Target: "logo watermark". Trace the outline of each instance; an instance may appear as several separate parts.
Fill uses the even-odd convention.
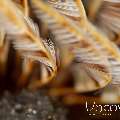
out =
[[[111,116],[112,114],[112,112],[120,111],[120,105],[110,104],[96,104],[95,100],[93,103],[94,104],[88,104],[87,100],[86,103],[86,105],[85,106],[87,111],[90,116],[94,116],[99,114],[100,115],[107,116]]]

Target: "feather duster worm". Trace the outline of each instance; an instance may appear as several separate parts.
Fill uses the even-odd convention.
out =
[[[8,43],[12,44],[12,49],[14,48],[15,52],[15,60],[17,64],[13,71],[17,71],[19,73],[16,76],[19,74],[19,79],[13,74],[12,75],[15,81],[14,82],[19,88],[26,87],[32,89],[36,89],[46,84],[50,86],[50,94],[59,96],[62,95],[65,102],[70,103],[77,103],[78,101],[82,102],[81,98],[83,98],[82,93],[94,92],[95,91],[105,87],[112,83],[112,84],[119,85],[120,83],[119,79],[120,71],[120,52],[118,47],[114,43],[110,41],[109,36],[103,33],[103,30],[108,31],[112,28],[107,26],[104,30],[97,27],[89,21],[89,18],[95,22],[96,14],[98,19],[101,19],[100,15],[102,12],[101,7],[105,1],[94,2],[92,9],[89,10],[89,17],[87,17],[86,12],[82,3],[81,0],[64,0],[66,1],[59,0],[55,1],[51,0],[40,1],[42,0],[0,0],[0,17],[0,28],[4,31],[5,35],[5,44],[3,44],[4,40],[4,34],[1,33],[0,45],[2,46],[0,55],[7,55],[12,54],[6,51],[12,50],[7,46],[7,42]],[[77,96],[72,99],[71,94]],[[4,57],[4,61],[6,61],[8,57]],[[48,84],[52,79],[52,85]],[[101,99],[97,98],[95,99],[99,101]],[[110,5],[106,4],[109,9]],[[16,70],[20,67],[20,71]],[[42,26],[38,24],[42,23]],[[3,62],[2,65],[6,65]],[[118,28],[117,35],[119,32]]]
[[[89,1],[88,6],[89,6],[88,9],[89,7],[88,12],[88,16],[93,22],[94,23],[109,37],[109,39],[113,41],[118,45],[120,44],[120,29],[119,24],[120,24],[119,22],[120,16],[119,12],[120,14],[120,2],[119,0],[98,0],[96,3],[95,0],[92,1],[94,2],[90,3]],[[94,5],[95,7],[96,5],[98,1],[99,1],[100,4],[98,4],[98,8],[95,9],[97,10],[92,9]],[[106,20],[107,22],[107,23],[105,22]],[[95,11],[97,12],[94,12]],[[93,14],[95,15],[92,15]]]

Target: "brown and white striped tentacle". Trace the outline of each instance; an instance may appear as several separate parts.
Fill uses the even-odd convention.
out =
[[[82,22],[82,27],[87,34],[88,32],[89,36],[93,39],[89,39],[93,41],[90,42],[92,42],[97,45],[95,46],[100,49],[102,53],[106,55],[111,65],[112,70],[113,82],[112,80],[113,84],[115,83],[119,83],[120,85],[120,81],[118,76],[120,75],[119,69],[120,68],[115,66],[118,65],[119,67],[120,61],[120,51],[118,47],[113,43],[100,31],[87,20],[86,21],[84,25]],[[78,5],[78,7],[82,4],[79,4],[80,0],[76,0],[76,4]],[[115,3],[117,2],[118,4],[118,1],[114,1]],[[81,26],[81,24],[79,21],[79,25]],[[81,8],[80,11],[81,13]],[[114,23],[116,24],[115,21]],[[106,21],[105,19],[104,21]],[[115,72],[116,71],[118,72]]]
[[[70,16],[74,18],[80,18],[81,16],[79,12],[79,9],[78,9],[76,4],[75,4],[74,0],[64,0],[66,1],[59,0],[55,1],[49,0],[47,0],[48,3],[55,8],[60,12],[68,16]]]
[[[50,72],[50,76],[53,77],[55,74],[57,68],[54,60],[51,54],[45,46],[42,39],[40,37],[38,33],[39,33],[38,28],[37,30],[37,25],[34,24],[31,19],[25,16],[24,15],[15,5],[11,0],[5,0],[7,1],[1,0],[0,2],[0,6],[3,6],[1,7],[0,8],[0,18],[1,16],[0,23],[0,27],[4,29],[9,36],[9,37],[13,39],[13,43],[16,50],[20,51],[21,55],[26,58],[30,59],[34,61],[38,61],[48,67],[48,71]]]
[[[120,42],[120,0],[103,0],[103,5],[102,3],[101,8],[98,12],[96,16],[97,16],[97,21],[94,21],[98,24],[98,28],[99,26],[107,35],[111,40],[115,40],[115,41],[119,46]],[[106,21],[108,22],[105,22]]]

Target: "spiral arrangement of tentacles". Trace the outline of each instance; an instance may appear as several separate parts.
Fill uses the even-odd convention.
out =
[[[117,89],[117,98],[115,102],[120,101],[119,94],[118,96],[120,82],[119,78],[120,72],[120,52],[119,48],[120,30],[119,22],[120,18],[120,0],[91,0],[85,1],[84,5],[81,0],[1,0],[0,3],[0,64],[1,82],[4,89],[11,89],[12,87],[16,89],[27,88],[34,90],[46,85],[49,86],[49,93],[52,95],[62,96],[65,102],[70,103],[83,102],[81,95],[92,92],[98,91],[104,88],[108,88],[108,86],[112,89]],[[84,6],[87,6],[85,10]],[[100,100],[96,98],[98,101]]]

